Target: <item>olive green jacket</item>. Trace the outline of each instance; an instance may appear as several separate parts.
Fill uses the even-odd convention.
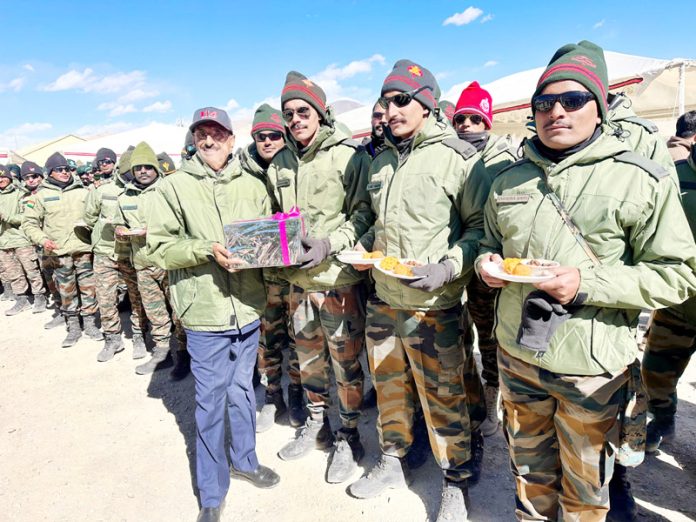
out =
[[[274,208],[287,212],[293,207],[298,207],[302,212],[308,236],[320,239],[329,238],[332,254],[354,247],[357,240],[368,230],[373,220],[367,189],[367,176],[370,160],[369,155],[340,128],[322,125],[313,143],[300,153],[296,142],[289,136],[286,148],[277,153],[268,169],[268,187],[274,199]],[[352,285],[362,280],[362,276],[350,266],[338,261],[331,255],[316,267],[307,270],[291,267],[282,269],[279,273],[284,279],[309,291],[320,291]]]
[[[89,190],[84,211],[84,222],[91,228],[92,250],[95,255],[107,257],[114,261],[128,257],[128,248],[116,243],[114,233],[114,223],[118,210],[117,199],[125,190],[125,181],[115,173],[110,179],[106,179],[95,189]]]
[[[28,192],[28,191],[13,180],[6,188],[0,191],[0,249],[12,249],[24,247],[33,245],[20,227],[23,215],[24,206],[21,202]]]
[[[198,154],[184,164],[177,172],[159,181],[148,206],[147,253],[154,264],[168,270],[172,305],[185,328],[201,331],[218,331],[242,328],[259,318],[265,306],[266,298],[261,269],[244,269],[232,274],[219,266],[212,257],[212,245],[216,243],[225,244],[223,226],[234,221],[268,216],[271,212],[270,198],[262,181],[242,171],[238,159],[231,160],[218,174],[203,163]]]
[[[152,199],[156,197],[156,187],[159,180],[155,181],[143,190],[132,183],[127,184],[124,192],[118,198],[117,203],[118,207],[113,226],[124,226],[129,229],[143,228],[148,230],[148,218],[151,214]],[[136,270],[147,268],[155,266],[147,254],[145,236],[127,236],[124,241],[117,241],[127,244],[130,254],[129,259]]]
[[[83,219],[85,202],[88,192],[82,185],[78,179],[74,177],[73,183],[64,189],[59,188],[48,180],[44,180],[33,198],[26,203],[22,225],[22,229],[33,243],[40,246],[48,239],[52,240],[58,244],[59,249],[51,251],[44,250],[44,255],[57,256],[90,252],[92,246],[75,233],[75,224]]]
[[[481,158],[485,167],[491,183],[492,183],[498,173],[506,167],[518,160],[513,150],[513,144],[510,135],[500,136],[491,134],[485,147],[481,152]]]
[[[415,259],[423,263],[437,263],[447,259],[453,263],[457,276],[455,280],[432,292],[410,288],[397,279],[383,274],[376,269],[372,270],[378,297],[393,308],[413,310],[433,310],[450,308],[461,301],[464,287],[469,280],[478,250],[478,241],[483,235],[483,209],[490,187],[490,180],[475,148],[459,138],[451,127],[431,115],[420,132],[414,137],[409,149],[400,155],[394,143],[387,137],[388,147],[374,158],[370,170],[370,181],[368,189],[376,219],[373,227],[359,242],[369,250],[380,250],[388,256]]]
[[[511,283],[502,289],[498,300],[496,334],[500,347],[513,356],[557,373],[587,375],[619,371],[635,359],[637,352],[635,333],[640,310],[666,307],[680,303],[696,293],[696,248],[691,234],[683,234],[689,227],[676,190],[666,170],[629,150],[627,145],[605,132],[594,142],[556,165],[540,155],[530,139],[525,144],[525,158],[500,174],[494,182],[486,207],[486,237],[481,243],[481,253],[497,253],[504,257],[542,258],[556,260],[563,266],[578,267],[581,280],[575,303],[583,305],[555,331],[543,358],[517,344],[524,298],[535,288],[527,284]],[[555,192],[602,263],[595,266],[563,221],[548,195],[550,189]]]

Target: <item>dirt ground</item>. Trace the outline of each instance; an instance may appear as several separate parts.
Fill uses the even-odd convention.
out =
[[[2,314],[11,304],[2,302],[0,312],[0,521],[195,521],[198,510],[194,477],[194,387],[192,376],[176,384],[169,381],[166,369],[149,376],[136,376],[130,340],[126,340],[126,350],[107,363],[97,363],[96,356],[102,343],[83,338],[73,348],[61,349],[62,329],[44,330],[42,325],[50,319],[50,313],[32,315],[29,311],[10,318]],[[388,520],[413,521],[434,520],[439,505],[440,473],[432,460],[415,473],[411,489],[392,491],[374,500],[356,500],[346,493],[347,484],[329,485],[324,478],[328,453],[317,451],[300,461],[283,462],[276,453],[296,432],[286,423],[257,436],[259,461],[275,469],[281,476],[279,487],[261,491],[244,482],[232,481],[222,519],[226,521],[377,521]],[[680,399],[677,440],[656,456],[650,456],[631,476],[641,521],[696,521],[696,365],[692,362],[679,386]],[[500,431],[486,441],[482,481],[471,489],[471,521],[514,521],[513,485],[504,440]],[[361,420],[360,431],[368,452],[355,479],[375,462],[378,453],[373,409]],[[257,388],[257,399],[263,397],[263,387]]]

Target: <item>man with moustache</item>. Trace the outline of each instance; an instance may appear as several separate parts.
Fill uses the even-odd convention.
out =
[[[384,109],[377,103],[374,104],[371,116],[371,135],[363,140],[362,145],[371,157],[373,158],[387,147],[384,140],[384,127],[387,123]]]

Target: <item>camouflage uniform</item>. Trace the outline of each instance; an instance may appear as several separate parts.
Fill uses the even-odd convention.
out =
[[[57,299],[56,302],[60,300],[60,298],[56,282],[54,272],[57,265],[55,256],[49,256],[42,254],[40,260],[40,266],[49,291]]]
[[[118,287],[123,279],[126,284],[131,305],[131,314],[130,319],[133,333],[141,334],[144,326],[144,313],[140,295],[138,289],[138,283],[135,270],[130,262],[126,259],[113,260],[106,256],[94,255],[94,272],[97,278],[97,285],[96,290],[101,320],[102,328],[105,334],[119,334],[122,330],[118,307]]]
[[[579,376],[552,372],[507,354],[506,350],[498,350],[501,393],[503,400],[506,436],[510,450],[512,471],[516,479],[517,508],[516,513],[518,520],[604,520],[610,505],[606,487],[611,478],[620,434],[619,412],[623,407],[629,374],[625,368],[616,372],[590,376]]]
[[[286,282],[269,279],[264,270],[264,275],[267,297],[266,309],[261,319],[262,323],[258,352],[258,368],[262,376],[262,381],[266,385],[267,393],[272,393],[281,389],[282,366],[282,352],[286,347],[288,351],[288,373],[290,384],[301,385],[300,369],[290,317],[290,285]]]
[[[169,305],[169,286],[167,272],[161,268],[149,267],[136,270],[138,287],[144,310],[151,325],[150,335],[157,346],[168,347],[171,334],[172,321],[174,323],[176,336],[179,350],[186,350],[186,337],[180,322],[173,314],[170,318]]]
[[[329,386],[329,364],[331,364],[335,375],[339,405],[339,415],[344,428],[357,428],[362,402],[363,373],[358,358],[363,343],[365,313],[359,285],[355,285],[321,292],[310,292],[292,284],[290,310],[297,343],[296,347],[301,373],[301,382],[307,394],[310,414],[316,419],[322,419],[330,403]]]
[[[92,257],[90,253],[76,253],[68,255],[54,257],[55,264],[54,275],[57,287],[61,297],[61,311],[64,316],[74,316],[78,314],[85,316],[92,315],[97,312],[97,304],[95,290],[95,278],[92,265]]]
[[[413,425],[414,403],[420,399],[428,430],[432,450],[439,465],[450,480],[459,481],[470,476],[470,427],[463,375],[465,364],[465,353],[461,350],[459,325],[462,308],[460,304],[446,310],[428,311],[402,310],[394,309],[376,297],[369,297],[367,307],[367,323],[366,336],[370,366],[378,399],[379,418],[377,424],[380,446],[383,453],[401,458],[406,455],[413,441]]]
[[[27,293],[30,284],[33,295],[41,295],[45,293],[43,281],[38,264],[38,258],[34,246],[28,246],[19,248],[0,250],[0,261],[4,274],[10,284],[15,295],[23,295]]]

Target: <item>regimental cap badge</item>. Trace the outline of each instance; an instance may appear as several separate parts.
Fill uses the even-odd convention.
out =
[[[490,109],[490,105],[487,99],[485,98],[481,100],[480,104],[480,108],[481,108],[483,112],[488,113]]]
[[[167,171],[169,170],[170,166],[169,162],[166,162],[166,161],[162,163],[162,167]]]
[[[415,65],[414,65],[407,67],[407,71],[411,73],[413,76],[418,77],[422,77],[423,73],[419,66]]]
[[[572,60],[583,65],[587,67],[596,68],[596,64],[588,57],[584,55],[579,55],[571,58],[571,60]]]
[[[281,123],[281,119],[279,115],[275,113],[272,113],[270,117],[271,120],[277,123]]]
[[[314,84],[310,79],[306,78],[301,81],[308,87],[314,87]]]

